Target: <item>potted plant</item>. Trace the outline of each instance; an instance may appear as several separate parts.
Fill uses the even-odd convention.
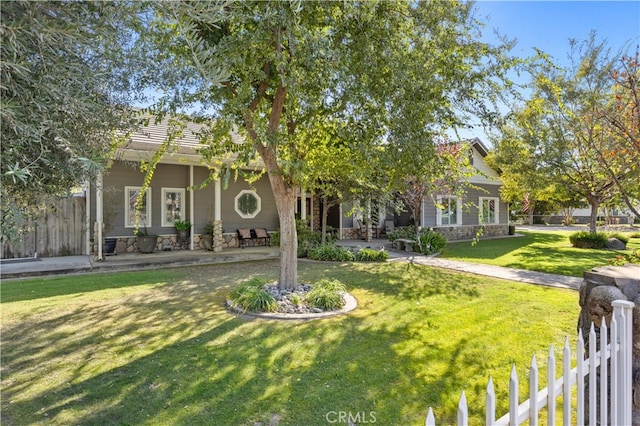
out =
[[[182,221],[180,220],[176,220],[173,224],[176,229],[177,233],[177,237],[182,240],[186,240],[189,236],[189,232],[192,226],[190,222],[186,220]]]
[[[138,248],[141,253],[151,253],[155,251],[157,244],[157,236],[153,234],[148,233],[145,225],[142,230],[137,228],[136,232],[137,242]]]
[[[106,255],[116,255],[115,250],[118,239],[116,238],[106,236],[111,230],[113,226],[113,221],[117,212],[115,207],[116,203],[117,191],[105,191],[104,199],[103,206],[104,204],[103,215],[103,253]]]
[[[204,227],[203,229],[202,236],[203,246],[204,244],[205,249],[210,251],[213,250],[213,239],[214,227],[212,222],[208,222]]]

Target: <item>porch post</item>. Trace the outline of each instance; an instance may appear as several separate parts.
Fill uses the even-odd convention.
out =
[[[100,261],[104,261],[103,252],[103,246],[102,242],[103,238],[103,176],[102,172],[98,172],[96,184],[96,221],[95,225],[97,228],[94,233],[95,237],[96,247],[96,260]]]
[[[85,198],[85,245],[84,254],[89,255],[91,254],[91,191],[91,184],[90,180],[86,180],[84,184]]]
[[[301,210],[300,214],[302,220],[306,220],[307,216],[306,203],[306,192],[305,188],[301,187],[300,189],[301,203]]]
[[[338,239],[341,240],[344,238],[343,231],[343,204],[341,201],[339,204],[339,230]]]
[[[213,224],[214,229],[213,242],[213,252],[221,252],[223,243],[222,227],[221,212],[221,184],[220,179],[214,180],[214,220]]]
[[[192,225],[190,232],[190,240],[189,244],[190,246],[190,250],[193,251],[194,249],[194,222],[195,218],[194,213],[194,193],[193,189],[194,181],[194,168],[192,164],[189,167],[189,211],[189,220]]]

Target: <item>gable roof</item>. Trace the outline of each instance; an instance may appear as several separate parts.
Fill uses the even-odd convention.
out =
[[[171,118],[167,116],[158,122],[153,116],[147,116],[148,121],[129,135],[127,141],[116,150],[116,159],[137,161],[150,159],[161,147],[171,132],[179,130],[171,123]],[[204,147],[197,135],[204,125],[188,121],[181,137],[177,138],[162,159],[161,163],[173,164],[178,163],[183,164],[206,165],[205,161],[197,150]],[[231,136],[234,143],[243,144],[245,140],[236,132],[232,132]],[[226,162],[233,162],[238,155],[230,155]]]

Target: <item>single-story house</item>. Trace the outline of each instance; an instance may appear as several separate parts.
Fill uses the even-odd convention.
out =
[[[135,232],[142,230],[157,236],[156,250],[201,249],[207,246],[202,236],[208,223],[214,229],[213,250],[220,251],[227,247],[238,247],[237,230],[243,228],[263,228],[271,232],[278,230],[279,222],[275,202],[266,173],[250,185],[242,179],[231,179],[224,188],[218,179],[205,186],[199,186],[208,180],[210,168],[196,151],[200,145],[197,138],[188,130],[174,148],[166,153],[158,165],[143,200],[143,208],[136,218],[135,204],[144,181],[144,174],[140,169],[140,161],[150,159],[159,149],[170,127],[166,120],[159,123],[152,123],[131,135],[127,143],[118,149],[114,160],[87,192],[87,221],[93,228],[87,237],[87,250],[102,259],[104,247],[90,242],[110,238],[116,240],[115,250],[119,253],[138,251]],[[496,172],[490,169],[484,161],[487,151],[483,144],[477,139],[472,142],[472,160],[475,167],[483,173],[473,177],[470,181],[485,191],[469,190],[466,201],[442,195],[439,203],[444,209],[439,208],[429,199],[425,199],[423,224],[443,231],[449,239],[474,238],[480,223],[486,224],[484,235],[507,234],[508,207],[499,197],[500,181]],[[361,236],[357,220],[346,214],[352,210],[351,205],[340,205],[328,211],[328,224],[336,230],[340,239],[357,238]],[[298,199],[297,214],[310,221],[312,228],[319,229],[322,205],[318,198],[309,193],[301,192]],[[408,219],[405,215],[381,211],[378,217],[380,227],[384,227],[385,221],[392,220],[396,226],[408,225]],[[173,222],[185,220],[192,224],[191,233],[186,240],[178,238]],[[246,171],[261,171],[259,162],[247,166]],[[463,204],[470,200],[482,207],[464,208]],[[240,135],[232,135],[241,143]],[[193,124],[190,129],[198,130]]]

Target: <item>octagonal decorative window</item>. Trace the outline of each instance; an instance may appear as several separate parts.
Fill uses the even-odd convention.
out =
[[[237,213],[243,218],[248,219],[255,218],[261,209],[261,199],[254,190],[242,190],[235,198],[234,206]]]

